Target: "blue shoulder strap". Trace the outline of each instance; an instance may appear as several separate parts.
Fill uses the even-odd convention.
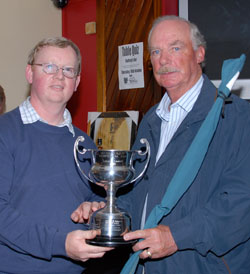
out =
[[[246,57],[243,53],[240,57],[241,58],[225,60],[223,63],[221,76],[222,76],[221,84],[218,89],[218,96],[214,104],[200,128],[198,132],[177,169],[160,204],[156,205],[151,212],[145,224],[144,229],[156,227],[163,216],[165,216],[170,213],[172,209],[176,204],[192,183],[202,163],[208,149],[211,140],[215,132],[219,119],[224,101],[229,95],[232,87],[238,76],[245,62]],[[132,255],[123,268],[121,274],[131,274],[135,273],[139,259],[140,250]],[[194,162],[193,159],[197,159]]]

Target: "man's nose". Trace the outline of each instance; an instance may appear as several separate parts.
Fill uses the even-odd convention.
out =
[[[57,72],[55,73],[54,77],[58,79],[62,79],[62,81],[65,77],[63,72],[63,68],[59,68]]]
[[[162,50],[159,60],[160,64],[163,65],[164,65],[170,62],[170,55],[166,50]]]

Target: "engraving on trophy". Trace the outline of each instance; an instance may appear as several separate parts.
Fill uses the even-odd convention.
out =
[[[139,150],[130,151],[122,150],[104,150],[79,148],[79,142],[84,142],[84,137],[80,135],[75,142],[74,149],[74,158],[79,169],[85,178],[91,182],[101,184],[106,187],[106,192],[107,194],[105,207],[94,212],[91,217],[90,228],[98,231],[98,236],[91,240],[86,240],[90,244],[104,246],[111,246],[115,247],[133,243],[136,241],[124,241],[123,236],[125,233],[130,231],[131,217],[128,213],[117,208],[115,203],[117,190],[121,187],[133,182],[142,177],[146,170],[150,159],[150,147],[148,142],[145,138],[139,141],[146,146],[145,151]],[[91,151],[92,161],[92,166],[87,176],[81,168],[78,159],[78,153],[84,155],[87,151]],[[139,175],[135,177],[135,171],[133,165],[133,157],[136,153],[140,156],[145,156],[145,166]]]

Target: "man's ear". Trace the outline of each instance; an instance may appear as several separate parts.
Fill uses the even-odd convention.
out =
[[[196,50],[196,55],[198,65],[199,64],[203,62],[205,58],[205,50],[203,46],[198,46],[200,47]]]
[[[28,64],[26,67],[25,73],[26,79],[30,85],[31,83],[32,85],[33,79],[33,75],[32,66]]]
[[[78,75],[76,79],[74,91],[76,91],[79,85],[80,81],[80,75]]]

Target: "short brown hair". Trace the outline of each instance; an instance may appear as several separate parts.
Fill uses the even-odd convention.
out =
[[[81,55],[80,51],[78,47],[75,43],[68,39],[64,37],[52,37],[50,38],[46,38],[40,41],[30,52],[28,58],[28,64],[32,65],[34,63],[36,55],[39,51],[42,48],[48,46],[52,46],[61,48],[65,48],[69,46],[75,51],[77,58],[77,75],[79,75],[81,71]]]

